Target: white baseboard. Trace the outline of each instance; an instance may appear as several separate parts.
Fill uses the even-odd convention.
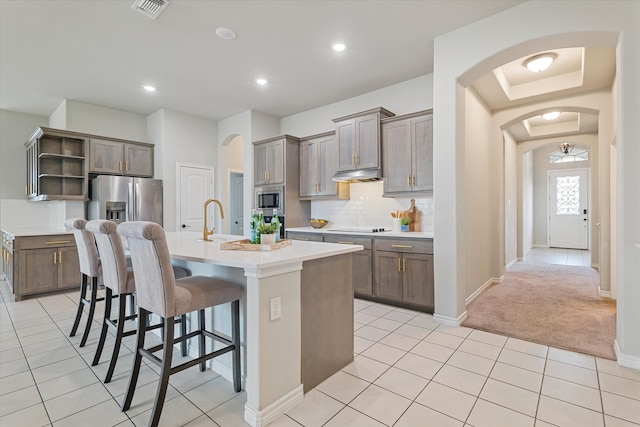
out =
[[[466,309],[461,315],[456,318],[435,314],[433,316],[434,320],[444,325],[449,326],[455,327],[459,326],[466,320],[467,316]]]
[[[617,363],[622,366],[638,370],[640,370],[640,356],[626,355],[621,352],[617,340],[614,340],[614,349],[617,359]]]
[[[518,257],[517,260],[519,262],[523,262],[527,259],[524,257]]]
[[[531,246],[533,247],[531,248],[547,248],[551,247],[549,245],[535,244]]]
[[[599,295],[602,297],[611,298],[611,292],[609,291],[604,291],[599,288],[598,289]]]
[[[260,427],[265,426],[274,421],[302,401],[304,396],[302,384],[284,396],[262,410],[257,410],[249,406],[249,403],[245,404],[244,419],[247,423],[254,427]]]
[[[466,298],[465,303],[465,307],[469,304],[478,296],[488,287],[493,284],[502,282],[504,278],[504,276],[503,276],[499,278],[491,278],[473,293],[468,297]]]
[[[590,264],[591,267],[599,271],[600,271],[600,267],[599,264],[595,263]]]
[[[523,260],[519,258],[515,258],[505,266],[505,270],[509,270],[508,269],[519,261],[521,261]]]

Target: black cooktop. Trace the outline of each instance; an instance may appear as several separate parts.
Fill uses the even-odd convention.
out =
[[[341,232],[362,233],[373,233],[388,232],[392,231],[381,227],[378,228],[346,228],[328,229],[327,231]]]

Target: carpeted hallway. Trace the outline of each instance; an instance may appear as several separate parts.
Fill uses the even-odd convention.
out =
[[[579,265],[563,265],[528,262],[517,263],[505,272],[503,281],[486,289],[467,308],[468,317],[463,326],[470,327],[578,352],[615,360],[614,345],[616,321],[616,305],[614,300],[600,297],[598,293],[599,275],[595,268]]]

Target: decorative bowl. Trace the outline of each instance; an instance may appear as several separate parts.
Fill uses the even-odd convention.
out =
[[[311,219],[310,221],[310,225],[314,228],[321,228],[325,226],[328,222],[327,220],[321,219]]]

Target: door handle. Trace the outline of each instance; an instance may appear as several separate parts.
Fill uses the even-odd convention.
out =
[[[240,223],[238,221],[234,221],[234,222],[236,225]]]
[[[188,228],[192,227],[185,224],[182,224],[181,227],[181,228],[185,229],[183,228]]]

